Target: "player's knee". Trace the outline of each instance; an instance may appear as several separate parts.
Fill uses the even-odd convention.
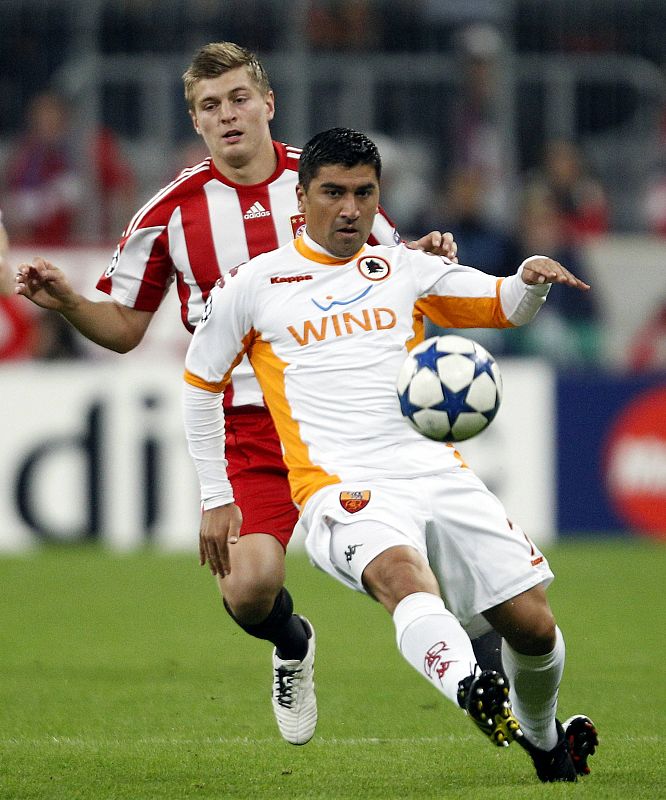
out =
[[[229,581],[231,574],[221,584],[225,607],[235,621],[242,625],[254,625],[265,619],[270,613],[274,605],[276,597],[282,587],[272,579],[266,580],[254,580],[247,576],[238,577],[233,582]]]
[[[554,648],[556,643],[556,624],[553,615],[548,611],[524,620],[522,624],[514,629],[507,637],[509,644],[518,652],[527,655],[544,655],[551,652]]]
[[[392,613],[398,603],[408,595],[421,592],[439,595],[439,588],[431,569],[423,557],[414,548],[399,546],[383,552],[366,567],[363,574],[363,582],[366,590]]]

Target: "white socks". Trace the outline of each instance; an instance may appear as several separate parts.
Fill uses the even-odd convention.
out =
[[[429,593],[421,592],[409,595],[398,604],[393,613],[398,648],[407,661],[457,706],[458,682],[473,672],[476,661],[469,637],[454,616],[446,609],[442,598]]]
[[[503,639],[502,646],[502,658],[503,666],[510,683],[510,700],[514,714],[519,721],[527,739],[540,749],[549,750],[557,744],[557,732],[555,726],[555,719],[558,691],[564,669],[565,653],[565,644],[560,630],[556,627],[556,643],[552,652],[538,656],[523,655],[515,651]]]

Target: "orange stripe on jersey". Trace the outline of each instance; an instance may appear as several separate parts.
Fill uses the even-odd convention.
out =
[[[501,284],[503,279],[499,278],[496,284],[496,297],[441,297],[430,295],[418,300],[416,304],[416,309],[427,316],[434,324],[446,328],[510,328],[514,327],[506,317],[502,309],[499,293]]]
[[[285,451],[284,460],[289,472],[289,480],[292,497],[301,508],[311,496],[322,487],[340,482],[339,476],[327,473],[324,469],[312,463],[307,446],[301,436],[298,424],[294,419],[286,394],[284,371],[288,365],[275,354],[270,344],[258,337],[249,352],[250,361],[263,391],[265,400],[273,418],[275,426]]]
[[[418,310],[418,306],[415,306],[412,314],[413,318],[413,323],[412,327],[413,331],[413,336],[407,340],[406,345],[407,350],[410,351],[425,339],[425,327],[423,314]]]
[[[339,265],[348,263],[358,257],[365,249],[365,245],[355,254],[347,258],[338,258],[322,253],[320,253],[312,249],[303,241],[302,236],[294,240],[294,244],[299,254],[308,259],[324,265]]]

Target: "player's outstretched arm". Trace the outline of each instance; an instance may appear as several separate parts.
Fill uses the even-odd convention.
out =
[[[583,291],[588,291],[591,287],[556,261],[547,257],[537,255],[526,259],[522,265],[522,281],[529,285],[537,285],[551,283],[564,284]]]
[[[83,335],[91,341],[108,349],[123,353],[133,349],[141,340],[150,322],[153,312],[142,311],[124,306],[114,301],[93,302],[74,291],[63,271],[43,258],[37,257],[30,263],[23,263],[18,266],[15,281],[15,293],[26,297],[40,307],[59,312]]]
[[[237,542],[242,521],[242,515],[238,505],[231,503],[203,511],[201,522],[199,542],[200,566],[208,564],[212,574],[223,577],[231,573],[229,550],[229,545]]]
[[[2,222],[0,222],[0,296],[11,295],[12,291],[12,277],[8,260],[9,246],[9,241],[8,236]]]
[[[457,255],[457,245],[451,232],[442,233],[439,231],[433,231],[419,239],[405,244],[410,249],[420,250],[435,255],[443,256],[456,263],[458,262]]]

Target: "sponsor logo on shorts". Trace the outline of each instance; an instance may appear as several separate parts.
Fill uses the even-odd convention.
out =
[[[425,655],[424,662],[424,670],[428,677],[432,679],[436,677],[441,681],[452,663],[456,663],[456,660],[448,660],[444,658],[444,654],[450,649],[446,642],[440,641],[429,648]]]
[[[347,563],[350,564],[352,559],[358,548],[364,546],[361,542],[360,544],[349,545],[344,553]]]
[[[367,279],[373,281],[381,281],[387,278],[390,274],[390,263],[383,258],[376,256],[366,256],[360,258],[357,262],[357,267],[360,273]]]
[[[530,562],[532,566],[537,566],[544,561],[544,556],[538,555],[535,547],[533,543],[524,531],[521,531],[527,542],[530,548]],[[511,528],[513,531],[513,524],[509,521],[508,521]]]
[[[364,490],[360,491],[344,491],[340,493],[339,500],[341,505],[344,510],[351,514],[356,513],[366,507],[370,501],[371,493],[369,490]]]

